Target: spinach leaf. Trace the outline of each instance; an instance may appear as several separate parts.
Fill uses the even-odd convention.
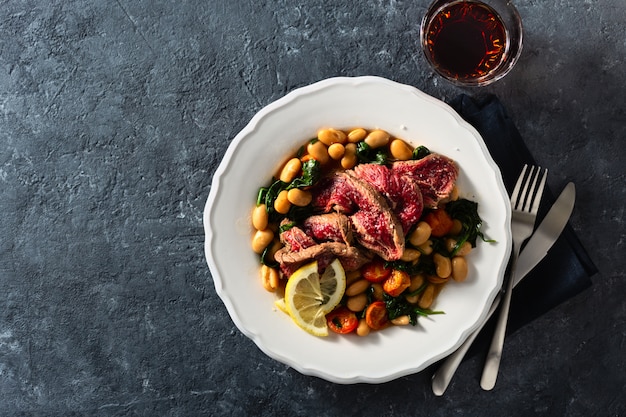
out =
[[[314,210],[311,205],[302,207],[292,205],[289,211],[286,216],[286,217],[296,223],[300,223],[306,219],[306,218],[310,217],[314,214]]]
[[[387,163],[387,155],[384,151],[380,150],[372,149],[366,142],[362,141],[357,143],[357,149],[356,151],[357,157],[361,163],[374,163],[378,164],[383,165]]]
[[[319,162],[311,158],[302,165],[302,175],[296,178],[289,183],[284,182],[279,179],[273,179],[270,187],[260,187],[257,197],[257,205],[265,204],[271,222],[277,223],[284,216],[274,210],[274,203],[279,193],[284,190],[289,190],[295,188],[308,187],[316,184],[321,175],[321,167]],[[307,212],[311,212],[309,207],[301,208],[292,207],[294,213],[289,213],[294,220],[302,218]]]
[[[431,153],[429,149],[427,147],[423,146],[419,146],[414,149],[412,158],[415,160],[418,160],[423,158],[427,156]]]
[[[321,166],[319,162],[314,159],[310,159],[302,164],[302,175],[294,179],[286,188],[287,190],[291,189],[296,188],[308,187],[316,184],[320,177],[321,173]]]
[[[428,275],[432,275],[436,274],[436,268],[432,259],[430,256],[421,256],[418,263],[414,264],[412,262],[402,261],[403,260],[389,261],[385,262],[385,268],[394,269],[406,272],[410,275],[415,275],[421,273]]]
[[[281,234],[284,232],[289,230],[295,226],[296,226],[296,223],[294,222],[290,222],[279,226],[279,234]]]
[[[261,187],[258,193],[257,200],[257,205],[264,204],[266,205],[266,210],[269,216],[271,222],[277,222],[282,215],[275,211],[274,207],[274,203],[279,193],[287,188],[288,184],[278,179],[279,180],[273,180],[272,184],[268,187]]]
[[[306,148],[303,144],[298,150],[296,154],[297,159],[298,158],[301,158],[305,153],[306,152]]]
[[[389,319],[392,320],[398,317],[406,315],[409,316],[409,320],[410,324],[415,326],[417,323],[418,316],[425,316],[437,314],[446,314],[442,311],[434,311],[430,309],[424,309],[407,301],[404,296],[394,297],[384,294],[384,300],[388,313]]]
[[[431,246],[433,253],[438,253],[447,257],[451,258],[459,249],[455,247],[456,250],[453,250],[451,253],[447,248],[446,241],[446,237],[435,237],[431,236],[430,239],[432,243]],[[434,264],[433,266],[433,272],[435,269]],[[430,258],[432,261],[432,255]]]
[[[279,267],[279,263],[275,260],[270,258],[269,254],[272,245],[270,244],[264,250],[261,255],[260,259],[262,264],[266,265],[273,268],[277,268]]]
[[[469,242],[474,248],[476,245],[476,241],[479,236],[484,242],[496,242],[493,240],[487,239],[480,230],[482,224],[482,220],[478,213],[478,203],[465,199],[458,199],[458,200],[447,203],[445,209],[452,218],[457,219],[462,222],[462,230],[457,239],[457,244],[453,250],[451,255],[455,254],[464,242]]]

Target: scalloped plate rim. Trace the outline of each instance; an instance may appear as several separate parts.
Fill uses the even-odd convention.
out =
[[[256,132],[261,122],[272,113],[290,104],[299,99],[303,99],[338,85],[343,86],[385,85],[393,89],[399,89],[429,103],[452,116],[456,123],[474,137],[490,168],[498,179],[498,185],[504,207],[508,209],[505,214],[505,223],[510,225],[510,208],[506,191],[502,182],[500,171],[490,155],[479,133],[465,121],[447,104],[425,93],[414,87],[376,76],[363,76],[361,77],[336,77],[327,79],[293,90],[284,96],[262,108],[234,138],[214,174],[203,215],[203,220],[205,231],[205,255],[213,280],[216,292],[224,304],[231,318],[238,329],[255,343],[260,350],[270,357],[290,366],[302,374],[314,376],[333,382],[342,384],[357,383],[382,383],[418,372],[454,351],[485,318],[490,305],[501,286],[511,247],[510,228],[505,226],[505,238],[503,243],[506,255],[500,259],[496,282],[489,290],[487,300],[477,320],[459,333],[457,337],[448,344],[447,348],[442,349],[418,364],[387,372],[370,373],[357,369],[351,375],[345,374],[339,375],[327,369],[320,369],[317,365],[298,362],[266,345],[260,332],[251,330],[239,316],[235,304],[224,287],[223,277],[225,273],[213,255],[213,245],[217,243],[212,225],[213,206],[220,196],[225,174],[230,166],[232,156],[243,141]]]

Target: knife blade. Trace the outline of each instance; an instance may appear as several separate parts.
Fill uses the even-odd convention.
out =
[[[517,261],[516,272],[513,284],[514,286],[542,260],[558,238],[562,232],[570,217],[573,210],[575,199],[575,185],[571,182],[568,183],[559,196],[529,240],[521,253]]]
[[[571,215],[575,199],[575,185],[570,182],[566,186],[546,215],[522,251],[518,259],[513,284],[513,288],[546,256],[548,251],[560,235]],[[472,332],[459,348],[448,356],[432,377],[431,385],[434,395],[441,396],[445,392],[455,372],[469,348],[483,327],[496,310],[501,301],[501,294],[497,295],[486,317],[477,329]]]

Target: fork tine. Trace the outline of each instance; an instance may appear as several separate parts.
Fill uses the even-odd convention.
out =
[[[525,175],[524,180],[517,204],[512,207],[515,211],[527,211],[533,192],[535,184],[531,183],[536,177],[535,166],[530,166],[527,175]],[[521,173],[520,177],[522,177]]]
[[[517,206],[517,200],[519,199],[521,186],[525,176],[526,171],[529,165],[525,164],[521,173],[519,176],[513,191],[511,195],[511,203],[514,210]]]
[[[532,204],[536,188],[537,180],[539,176],[540,172],[540,167],[532,166],[527,180],[525,184],[525,192],[524,201],[520,201],[520,209],[526,212],[530,212],[531,204]],[[530,186],[529,184],[532,179],[532,183]]]
[[[543,176],[540,182],[539,187],[531,208],[531,213],[536,214],[538,211],[544,189],[545,189],[545,185],[547,177],[548,170],[546,169],[545,168]],[[538,174],[539,176],[539,171]]]

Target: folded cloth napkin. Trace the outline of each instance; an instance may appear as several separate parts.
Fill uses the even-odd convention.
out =
[[[568,299],[588,288],[591,284],[591,278],[598,270],[587,254],[571,227],[567,225],[562,234],[545,257],[513,291],[507,333],[511,333]],[[452,100],[449,104],[469,123],[480,133],[492,157],[501,170],[505,187],[511,193],[524,164],[535,165],[535,161],[498,98],[492,95],[477,99],[462,94]],[[555,200],[554,194],[546,186],[536,222],[537,227]],[[480,348],[491,340],[492,331],[485,331],[474,345]],[[493,328],[496,313],[486,328]]]

